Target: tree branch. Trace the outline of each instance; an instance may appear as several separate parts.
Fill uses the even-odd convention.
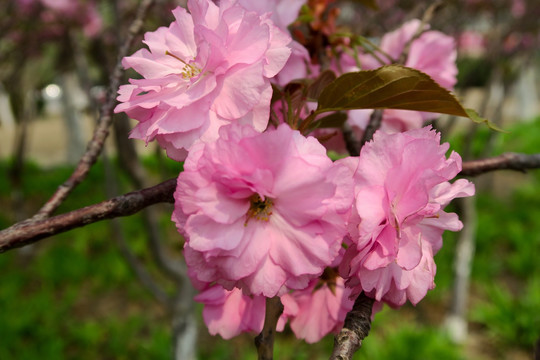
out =
[[[366,143],[370,141],[375,133],[380,127],[382,123],[383,113],[383,109],[375,109],[371,115],[369,122],[365,130],[361,141],[360,142],[357,152],[359,155],[361,147]]]
[[[136,36],[142,28],[144,17],[155,0],[142,0],[139,6],[135,20],[130,26],[124,43],[120,48],[118,55],[118,60],[111,77],[106,99],[104,104],[101,109],[96,129],[84,155],[80,160],[76,168],[67,181],[62,184],[52,196],[43,206],[33,218],[36,221],[42,220],[49,217],[67,197],[76,186],[85,179],[90,169],[95,162],[102,149],[105,140],[109,133],[109,128],[112,121],[113,108],[116,102],[116,94],[123,72],[122,60],[127,54]]]
[[[266,304],[265,319],[263,329],[259,335],[255,339],[255,344],[257,348],[258,356],[259,360],[273,360],[273,353],[274,337],[278,320],[283,311],[284,307],[277,295],[276,297],[266,299]]]
[[[343,140],[344,140],[346,148],[348,152],[351,156],[359,156],[361,145],[360,140],[358,140],[351,126],[346,122],[345,122],[342,127]]]
[[[496,170],[512,170],[524,172],[528,169],[533,169],[540,168],[540,153],[536,154],[505,153],[504,153],[500,156],[484,159],[463,162],[461,174],[459,175],[468,176],[474,176]]]
[[[94,205],[89,206],[47,219],[37,220],[30,219],[16,224],[4,230],[0,231],[0,253],[4,252],[8,250],[30,244],[49,236],[64,232],[71,229],[83,226],[99,221],[112,218],[134,214],[151,205],[163,202],[174,203],[173,195],[176,185],[176,179],[171,179],[152,187],[133,192],[128,193]]]
[[[30,219],[17,223],[6,229],[0,231],[0,253],[35,242],[46,237],[61,233],[71,229],[87,225],[99,221],[133,214],[151,205],[163,202],[174,203],[173,195],[176,185],[176,179],[171,179],[155,186],[126,194],[100,203],[47,219],[37,221]],[[506,169],[519,171],[540,168],[540,154],[532,154],[506,153],[496,157],[485,159],[464,162],[460,176],[476,176],[490,171]]]
[[[361,347],[363,339],[368,335],[371,327],[371,316],[374,299],[368,297],[362,292],[355,301],[353,308],[346,316],[344,326],[338,335],[334,339],[334,348],[330,360],[350,360],[356,351]]]

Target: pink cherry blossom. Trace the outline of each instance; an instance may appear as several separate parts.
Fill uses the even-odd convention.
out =
[[[272,22],[282,30],[289,33],[287,28],[297,17],[300,9],[306,2],[306,0],[275,0],[263,1],[239,0],[240,4],[250,11],[254,11],[260,14],[270,14]],[[308,50],[298,42],[293,40],[290,44],[291,50],[291,55],[281,71],[275,77],[272,81],[280,85],[284,86],[291,81],[297,79],[316,76],[319,71],[319,67],[311,64]]]
[[[229,339],[238,335],[243,332],[252,332],[259,333],[263,328],[265,313],[265,297],[261,296],[248,296],[243,294],[241,290],[235,288],[230,291],[225,289],[219,285],[212,285],[194,297],[196,302],[204,303],[203,316],[204,321],[208,328],[210,334],[214,335],[218,334],[225,339]]]
[[[335,166],[327,156],[324,147],[312,137],[306,138],[283,123],[276,129],[259,134],[250,126],[229,126],[221,128],[219,140],[211,143],[199,143],[194,146],[186,160],[183,171],[178,178],[173,218],[180,232],[186,236],[184,255],[190,271],[199,281],[220,284],[230,290],[235,286],[242,289],[246,294],[272,296],[283,294],[290,289],[302,289],[308,286],[308,282],[319,275],[337,257],[346,228],[346,222],[352,201],[352,180],[346,176],[348,170],[340,166]]]
[[[457,53],[455,43],[453,38],[438,31],[429,30],[422,33],[417,39],[412,42],[404,65],[424,72],[429,75],[442,86],[450,90],[456,83],[457,70],[456,61]],[[406,45],[413,37],[417,32],[421,25],[421,20],[414,19],[405,23],[398,29],[383,36],[381,40],[380,48],[393,59],[398,61]],[[360,55],[360,59],[363,69],[374,69],[383,65],[370,54]],[[390,61],[385,57],[379,56],[386,64]]]
[[[296,20],[300,9],[306,2],[306,0],[272,0],[262,1],[242,0],[238,0],[239,4],[249,11],[254,11],[261,15],[266,14],[270,14],[272,22],[281,29],[286,30],[288,26]]]
[[[453,38],[437,31],[426,31],[411,43],[404,66],[417,69],[429,75],[444,88],[451,90],[457,81],[457,70],[456,61],[457,53],[455,43]],[[423,122],[437,118],[438,114],[403,110],[384,110],[381,129],[387,132],[397,132],[420,128]],[[421,25],[420,20],[414,19],[405,23],[398,29],[383,36],[379,47],[397,63],[406,45],[413,37]],[[365,128],[372,110],[363,111],[355,110],[350,112],[351,125]],[[360,61],[363,70],[375,69],[383,65],[379,60],[368,54],[361,54]],[[354,61],[348,56],[344,56],[343,62],[348,66]],[[387,64],[391,61],[381,54],[380,59]]]
[[[36,21],[36,14],[39,14],[39,20],[45,24],[45,31],[40,32],[40,37],[45,39],[63,37],[70,28],[82,28],[84,35],[88,37],[94,37],[98,35],[103,27],[103,21],[98,9],[96,2],[93,0],[84,1],[56,0],[19,0],[16,2],[23,17],[32,16],[32,21]]]
[[[466,30],[459,34],[458,41],[458,45],[460,53],[465,56],[476,57],[480,57],[485,53],[486,49],[486,37],[481,33],[477,31],[470,30]]]
[[[168,155],[174,159],[183,160],[187,151],[199,139],[210,141],[218,137],[218,128],[227,123],[236,122],[250,125],[258,131],[263,131],[267,126],[272,90],[269,79],[275,76],[283,67],[291,53],[289,36],[274,25],[269,18],[246,10],[233,0],[221,0],[219,7],[209,0],[188,0],[189,12],[179,7],[172,11],[176,19],[171,25],[145,34],[145,42],[150,50],[142,49],[122,61],[125,68],[132,68],[142,75],[144,79],[130,79],[130,84],[120,87],[118,99],[121,103],[116,107],[115,112],[125,112],[140,123],[132,130],[131,137],[149,141],[155,139],[167,150]]]
[[[515,18],[519,18],[523,17],[526,13],[527,9],[527,4],[525,0],[512,0],[511,3],[511,12],[512,14]]]
[[[222,286],[215,284],[210,286],[207,284],[205,288],[197,295],[195,296],[194,300],[205,305],[202,314],[205,323],[211,335],[219,335],[225,339],[230,339],[244,332],[260,333],[264,325],[266,306],[266,298],[263,296],[246,295],[239,289],[226,290]],[[282,315],[279,319],[276,328],[277,331],[282,332],[287,321],[286,317]]]
[[[302,339],[309,343],[313,343],[317,342],[329,333],[336,333],[340,331],[343,326],[346,315],[353,307],[354,301],[350,299],[351,289],[345,287],[344,280],[335,273],[335,270],[328,268],[323,275],[322,280],[313,280],[308,288],[283,295],[281,299],[284,306],[284,311],[283,316],[288,318],[291,327],[297,338]]]
[[[461,171],[461,157],[453,151],[448,159],[444,156],[449,147],[447,143],[440,145],[440,136],[429,127],[400,133],[388,134],[378,130],[373,139],[362,148],[355,174],[355,205],[349,221],[349,229],[352,245],[348,249],[340,269],[342,275],[348,279],[347,285],[355,288],[354,294],[364,291],[379,301],[383,300],[395,306],[401,306],[407,298],[415,305],[433,285],[435,266],[432,258],[442,245],[442,234],[444,230],[458,231],[463,227],[456,214],[443,212],[443,208],[454,198],[474,195],[474,185],[463,178],[452,183],[447,182]],[[353,160],[347,160],[349,170],[354,167]]]

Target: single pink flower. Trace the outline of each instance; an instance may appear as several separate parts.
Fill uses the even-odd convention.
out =
[[[264,324],[266,307],[266,298],[263,296],[245,295],[240,289],[236,288],[228,291],[218,284],[210,285],[206,284],[206,286],[199,294],[195,296],[194,300],[204,305],[202,314],[205,323],[211,335],[219,335],[225,339],[230,339],[244,332],[261,333]],[[279,319],[277,324],[276,331],[282,332],[288,319],[283,314]]]
[[[292,51],[289,47],[290,37],[273,24],[271,20],[254,12],[247,11],[234,0],[222,0],[218,8],[211,0],[188,0],[189,12],[179,7],[172,11],[176,19],[168,28],[164,27],[145,34],[145,42],[150,50],[142,49],[123,60],[124,67],[133,69],[142,75],[143,79],[130,79],[130,85],[120,86],[118,99],[121,103],[116,107],[115,112],[125,112],[140,123],[132,130],[131,137],[149,141],[155,139],[167,150],[168,155],[174,159],[183,160],[187,151],[199,139],[210,141],[218,137],[218,128],[227,123],[236,122],[250,125],[258,131],[263,131],[267,126],[272,90],[269,79],[275,76],[283,67]]]
[[[432,257],[442,246],[442,234],[444,230],[458,231],[463,227],[456,214],[443,212],[443,208],[454,198],[474,195],[474,185],[463,178],[452,183],[447,182],[461,171],[461,157],[453,151],[448,159],[444,156],[449,147],[447,143],[440,145],[440,135],[427,127],[401,133],[389,134],[378,131],[372,140],[362,148],[355,175],[355,205],[349,221],[349,231],[353,245],[349,247],[340,268],[342,276],[349,278],[347,285],[356,288],[355,293],[362,291],[373,295],[377,301],[383,300],[398,306],[405,302],[405,293],[411,302],[417,303],[432,286],[435,269]],[[396,291],[401,291],[401,297],[396,301]],[[353,161],[348,160],[349,170]]]
[[[327,267],[321,279],[313,280],[308,288],[283,295],[281,298],[284,308],[283,316],[289,320],[290,326],[297,338],[302,339],[309,343],[313,343],[317,342],[329,333],[338,333],[343,326],[346,315],[353,307],[354,301],[350,299],[351,289],[345,287],[343,278],[339,277],[333,269]]]
[[[235,288],[230,291],[225,289],[219,285],[212,285],[194,297],[196,301],[204,304],[204,308],[202,313],[204,321],[211,335],[219,334],[223,339],[229,339],[238,335],[243,332],[252,332],[259,333],[263,328],[265,313],[265,297],[261,296],[248,296],[243,294],[241,290]]]
[[[178,228],[186,237],[184,255],[191,272],[199,281],[220,284],[230,290],[235,286],[242,289],[246,294],[272,296],[283,294],[290,289],[302,289],[308,286],[308,282],[319,275],[337,257],[346,228],[346,222],[352,201],[352,182],[342,167],[334,165],[327,156],[324,147],[312,137],[306,138],[283,123],[278,128],[261,134],[247,126],[229,126],[221,128],[219,140],[211,143],[194,145],[184,165],[184,171],[179,175],[173,216]]]

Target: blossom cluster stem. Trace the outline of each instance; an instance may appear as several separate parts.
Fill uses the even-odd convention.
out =
[[[355,302],[353,308],[346,316],[344,326],[338,335],[334,339],[334,348],[330,360],[346,360],[351,359],[356,351],[361,347],[363,339],[368,335],[371,328],[371,316],[374,299],[367,297],[362,291]]]
[[[360,153],[360,149],[365,143],[370,141],[372,138],[374,134],[380,127],[382,122],[383,114],[383,110],[381,109],[376,109],[372,113],[368,124],[364,132],[363,138],[362,139],[360,143],[360,147],[357,152],[358,154]]]
[[[279,297],[276,296],[271,298],[266,298],[266,304],[265,319],[263,329],[259,335],[255,339],[255,344],[257,348],[258,356],[259,360],[273,360],[273,353],[274,337],[278,320],[284,309]]]
[[[164,202],[170,203],[174,202],[173,195],[176,185],[176,179],[170,179],[152,187],[129,193],[92,205],[50,218],[37,221],[33,219],[25,220],[0,231],[0,253],[34,243],[44,238],[99,221],[133,214],[151,205]],[[463,162],[462,170],[458,175],[467,176],[476,176],[488,172],[505,169],[524,172],[528,169],[535,169],[540,168],[540,153],[536,154],[506,153],[496,157]]]

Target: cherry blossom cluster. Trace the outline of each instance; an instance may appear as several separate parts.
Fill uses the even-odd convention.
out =
[[[305,104],[299,109],[289,109],[292,102],[272,101],[273,93],[296,78],[317,78],[321,68],[301,42],[293,39],[287,27],[294,21],[303,1],[278,0],[263,2],[221,0],[218,5],[209,0],[188,0],[187,9],[179,7],[173,11],[175,22],[145,34],[144,41],[147,46],[123,60],[124,67],[136,70],[141,76],[120,87],[116,112],[125,112],[138,122],[130,137],[159,143],[173,160],[184,161],[183,171],[178,176],[172,219],[185,239],[184,255],[191,281],[200,292],[195,299],[204,304],[203,317],[210,331],[227,339],[246,331],[259,332],[263,328],[266,298],[279,296],[285,308],[277,327],[281,331],[287,322],[297,337],[314,343],[330,332],[339,331],[358,294],[362,291],[378,301],[401,307],[407,300],[416,305],[433,286],[436,267],[432,256],[441,248],[443,230],[459,231],[462,226],[456,214],[444,212],[444,207],[454,198],[474,195],[474,185],[465,179],[449,182],[461,171],[461,157],[453,151],[447,159],[448,144],[440,144],[440,134],[422,124],[434,114],[395,110],[383,113],[383,127],[362,149],[360,156],[333,161],[326,155],[329,147],[288,117],[303,118],[315,105]],[[375,68],[399,58],[407,45],[408,51],[405,64],[430,74],[443,86],[450,89],[456,82],[455,51],[452,39],[436,31],[420,31],[420,22],[414,20],[384,37],[379,50],[387,55],[383,63],[376,63],[381,58],[354,48],[359,55],[356,59],[347,51],[331,61],[337,73]],[[350,111],[349,121],[360,133],[367,122],[368,111]],[[277,112],[283,115],[276,121],[269,121]]]

